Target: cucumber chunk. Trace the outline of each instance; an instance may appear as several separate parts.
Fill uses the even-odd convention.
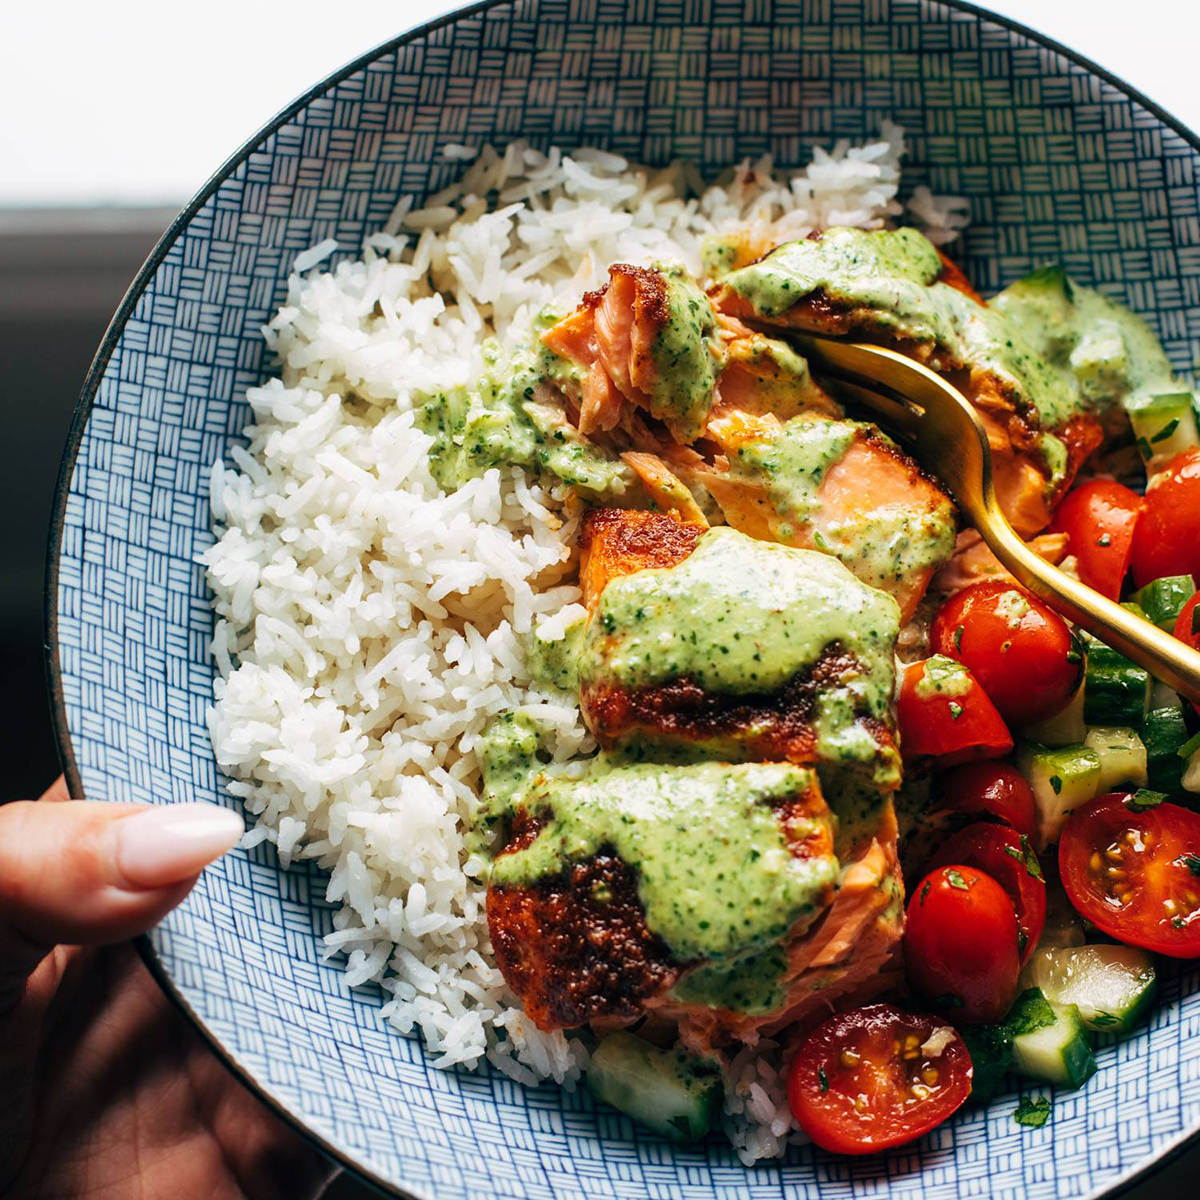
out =
[[[1045,746],[1056,747],[1082,743],[1087,733],[1087,726],[1084,720],[1085,690],[1081,683],[1066,707],[1054,716],[1024,728],[1023,733],[1028,740]]]
[[[1022,976],[1023,981],[1039,988],[1052,1004],[1075,1006],[1084,1025],[1094,1031],[1119,1034],[1126,1032],[1149,1014],[1157,988],[1156,972],[1153,957],[1144,950],[1126,945],[1096,944],[1059,949],[1040,949],[1033,955]]]
[[[1197,427],[1194,397],[1191,392],[1180,391],[1157,395],[1142,395],[1129,398],[1126,405],[1137,445],[1148,470],[1152,472],[1163,465],[1178,452],[1200,446],[1200,432]]]
[[[1057,1004],[1046,1001],[1037,988],[1023,994],[1008,1022],[1013,1030],[1013,1067],[1021,1074],[1068,1088],[1079,1088],[1096,1070],[1089,1032],[1083,1023],[1075,1004]]]
[[[1115,726],[1136,726],[1141,724],[1149,705],[1151,678],[1148,672],[1098,640],[1085,635],[1086,657],[1084,719],[1088,725]]]
[[[1100,761],[1100,775],[1097,787],[1097,794],[1115,790],[1119,784],[1131,783],[1140,788],[1146,786],[1147,776],[1147,750],[1141,739],[1133,729],[1125,727],[1106,727],[1098,726],[1089,730],[1083,744],[1096,752]]]
[[[1082,745],[1054,748],[1030,745],[1023,747],[1019,759],[1019,767],[1028,780],[1034,795],[1038,840],[1041,847],[1056,841],[1070,812],[1098,795],[1101,766],[1099,756],[1094,749]]]
[[[1167,632],[1173,632],[1179,613],[1197,589],[1192,575],[1180,575],[1160,578],[1149,583],[1133,594],[1132,600],[1140,606],[1148,619]]]
[[[691,1142],[706,1135],[721,1107],[723,1087],[719,1066],[677,1048],[664,1051],[625,1031],[608,1034],[592,1054],[586,1082],[594,1095],[664,1137],[677,1142]]]
[[[1179,749],[1188,741],[1188,735],[1184,715],[1179,707],[1154,708],[1147,714],[1140,733],[1147,753],[1147,766],[1146,787],[1171,794],[1179,792],[1185,764],[1178,754]]]

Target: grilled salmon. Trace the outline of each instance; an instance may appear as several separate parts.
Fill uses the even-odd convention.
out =
[[[805,413],[783,424],[772,415],[753,416],[737,411],[710,421],[709,434],[724,453],[724,462],[698,476],[732,526],[752,536],[834,554],[863,582],[889,592],[900,606],[902,622],[910,620],[933,574],[954,550],[955,513],[951,500],[935,482],[872,425]]]
[[[757,262],[730,273],[710,291],[718,311],[738,319],[841,336],[850,335],[890,345],[939,371],[964,392],[983,416],[992,446],[998,497],[1013,526],[1024,536],[1031,536],[1049,523],[1054,503],[1067,489],[1080,465],[1103,439],[1103,427],[1078,394],[993,311],[984,306],[962,276],[921,234],[909,229],[871,232],[832,228],[803,241],[782,245]]]
[[[864,773],[884,790],[898,785],[899,771],[891,697],[894,684],[893,648],[901,614],[890,597],[861,583],[830,556],[762,542],[728,528],[700,529],[665,514],[595,509],[584,521],[581,580],[589,612],[580,658],[580,705],[585,721],[601,745],[609,749],[643,747],[648,752],[700,752],[723,757],[843,765]]]
[[[591,777],[571,782],[542,776],[516,800],[500,850],[493,859],[487,897],[488,928],[501,972],[538,1026],[548,1030],[597,1021],[612,1024],[636,1019],[650,1004],[664,1003],[681,976],[707,964],[729,962],[800,935],[832,902],[838,870],[833,853],[833,823],[815,772],[786,765],[705,763],[692,766],[597,765]],[[709,870],[713,837],[739,869],[715,894]]]

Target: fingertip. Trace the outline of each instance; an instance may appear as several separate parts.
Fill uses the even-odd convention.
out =
[[[158,806],[138,812],[115,822],[111,828],[114,845],[114,860],[121,886],[140,890],[164,888],[193,878],[236,844],[244,831],[243,821],[237,813],[212,803],[197,802]]]

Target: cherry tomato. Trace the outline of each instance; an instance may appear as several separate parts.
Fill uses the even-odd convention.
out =
[[[1035,833],[1035,810],[1032,789],[1024,777],[1011,764],[989,761],[963,765],[943,774],[938,781],[940,796],[934,807],[998,821],[1029,837]]]
[[[980,822],[970,825],[951,836],[931,862],[931,868],[957,863],[965,863],[985,872],[1007,892],[1016,912],[1018,944],[1022,966],[1029,960],[1036,948],[1045,924],[1047,905],[1046,885],[1039,862],[1028,838],[1011,829],[997,824]]]
[[[902,753],[907,761],[936,757],[939,766],[946,767],[976,760],[1003,756],[1012,749],[1013,742],[1006,725],[979,684],[962,665],[942,656],[906,665],[896,706]]]
[[[1139,587],[1155,579],[1170,575],[1193,574],[1200,578],[1200,448],[1180,452],[1160,471],[1152,477],[1147,487],[1144,509],[1135,531],[1131,564],[1135,583]]]
[[[1174,636],[1195,649],[1200,649],[1200,616],[1197,612],[1197,608],[1200,603],[1200,591],[1183,605],[1174,628]],[[1200,704],[1193,702],[1193,707],[1200,713]]]
[[[1013,902],[1002,886],[977,867],[960,863],[941,866],[927,874],[910,898],[904,942],[905,965],[910,985],[934,1006],[952,1015],[956,1023],[997,1022],[1006,1014],[1016,994],[1019,974],[1018,929]]]
[[[1137,797],[1151,794],[1134,792],[1103,795],[1076,809],[1066,821],[1059,847],[1059,868],[1066,894],[1079,913],[1105,933],[1121,941],[1178,958],[1200,958],[1200,815],[1170,802],[1141,808]]]
[[[1079,578],[1086,584],[1113,600],[1118,600],[1132,553],[1136,525],[1144,504],[1143,499],[1130,489],[1113,481],[1094,480],[1083,484],[1069,492],[1058,507],[1049,528],[1050,532],[1066,533],[1069,539],[1068,552],[1077,559]]]
[[[941,1018],[907,1013],[888,1004],[874,1004],[833,1015],[814,1030],[802,1044],[789,1070],[788,1103],[799,1125],[819,1147],[841,1154],[865,1154],[881,1151],[919,1138],[950,1117],[969,1096],[973,1069],[967,1048],[956,1032],[934,1055],[921,1049],[938,1030],[949,1029]],[[949,1034],[939,1034],[938,1043]]]
[[[968,667],[1004,719],[1024,726],[1049,717],[1063,709],[1076,689],[1082,669],[1082,654],[1066,623],[1043,602],[1025,590],[1000,580],[984,580],[961,590],[942,605],[931,627],[931,641],[935,652],[961,661]]]

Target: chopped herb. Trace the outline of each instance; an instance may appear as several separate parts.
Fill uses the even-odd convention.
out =
[[[963,1007],[965,1003],[962,998],[952,993],[947,993],[932,1000],[933,1007],[942,1009],[947,1008]]]
[[[955,630],[953,635],[953,639],[956,650],[961,651],[961,645],[963,630],[963,626],[959,625]]]
[[[1193,635],[1200,635],[1200,608],[1199,604],[1192,612],[1191,625]]]
[[[1174,929],[1181,929],[1185,927],[1186,923],[1185,919],[1181,916],[1177,916],[1172,919],[1171,924]]]
[[[919,898],[919,904],[923,907],[927,895],[931,887],[931,880],[926,880],[921,890]]]
[[[969,891],[969,885],[960,872],[954,869],[946,869],[945,876],[951,886],[959,890]]]
[[[1021,850],[1016,847],[1010,846],[1004,846],[1004,852],[1018,861],[1023,861],[1023,856]]]
[[[1135,811],[1142,811],[1159,806],[1167,798],[1165,793],[1144,789],[1138,789],[1126,798],[1126,806]]]
[[[959,719],[963,712],[963,706],[954,701],[949,701],[949,707],[950,715],[953,720]]]
[[[1111,545],[1111,536],[1106,533],[1099,537],[1096,544],[1101,547],[1107,547]]]
[[[1012,644],[1011,640],[1005,640],[1001,645],[1000,649],[1002,653],[1006,652],[1010,649]]]
[[[1049,1098],[1042,1096],[1036,1097],[1022,1096],[1017,1108],[1013,1114],[1014,1121],[1021,1125],[1032,1128],[1041,1128],[1046,1124],[1051,1112],[1052,1104]]]
[[[818,1076],[821,1094],[827,1092],[829,1088],[829,1083],[826,1072],[823,1067],[818,1067]]]
[[[1028,936],[1023,929],[1018,928],[1017,935],[1018,954],[1023,955],[1028,943]]]
[[[1039,861],[1027,835],[1021,835],[1020,840],[1023,851],[1026,870],[1031,876],[1037,879],[1043,879],[1044,877]]]
[[[1119,1024],[1118,1018],[1112,1014],[1104,1011],[1099,1011],[1094,1014],[1091,1019],[1091,1023],[1101,1028],[1105,1028]]]
[[[1165,440],[1173,434],[1179,425],[1179,419],[1175,418],[1170,421],[1156,434],[1150,438],[1150,442],[1155,444]]]
[[[1143,458],[1148,461],[1153,457],[1153,451],[1149,442],[1145,437],[1139,437],[1136,444]]]
[[[1200,856],[1190,853],[1182,856],[1178,859],[1174,861],[1174,865],[1187,868],[1194,875],[1200,877]]]
[[[1052,776],[1049,780],[1050,785],[1056,795],[1060,794],[1062,789],[1063,784],[1062,779],[1058,776]]]

